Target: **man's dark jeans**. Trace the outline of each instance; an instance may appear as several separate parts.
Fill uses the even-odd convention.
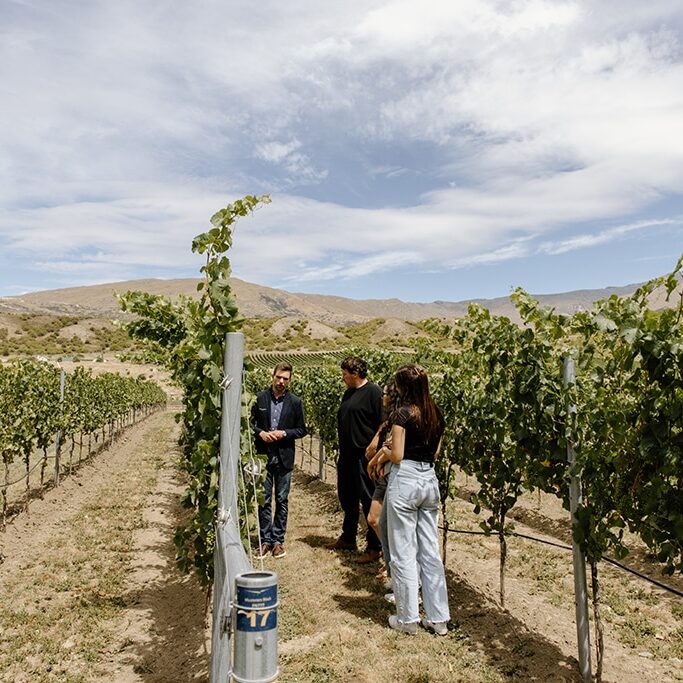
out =
[[[271,545],[284,543],[288,513],[288,497],[290,489],[292,474],[292,470],[287,470],[279,463],[267,465],[267,475],[263,486],[264,496],[264,503],[259,508],[259,519],[261,543]],[[272,504],[273,492],[275,496],[275,512],[273,517],[272,510]]]
[[[339,502],[344,513],[341,537],[343,541],[355,543],[360,515],[359,506],[360,502],[366,519],[370,508],[374,487],[374,483],[367,473],[367,461],[363,452],[354,449],[340,454],[337,464],[337,481]],[[380,541],[372,528],[368,525],[366,535],[366,541],[368,549],[377,550],[381,549]]]

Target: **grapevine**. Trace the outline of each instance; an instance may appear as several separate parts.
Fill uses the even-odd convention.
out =
[[[111,373],[96,376],[81,367],[66,375],[64,401],[60,402],[60,370],[50,363],[21,359],[0,366],[0,414],[4,417],[0,423],[0,449],[5,471],[4,483],[2,487],[3,505],[2,517],[4,526],[8,509],[7,492],[10,482],[10,465],[18,458],[23,459],[25,466],[26,506],[29,500],[30,476],[30,459],[36,448],[42,450],[41,487],[43,483],[48,448],[52,443],[57,432],[72,440],[72,453],[76,434],[80,435],[81,445],[84,436],[110,429],[110,438],[113,438],[113,423],[126,419],[129,413],[166,403],[166,395],[154,382],[137,378],[127,378]]]
[[[221,382],[223,378],[223,359],[226,333],[238,330],[243,324],[230,288],[230,263],[225,254],[232,245],[233,226],[238,219],[248,215],[260,205],[270,203],[270,197],[247,196],[216,212],[211,218],[212,229],[193,238],[192,251],[207,256],[201,270],[205,278],[198,284],[199,300],[193,300],[186,297],[175,303],[165,297],[141,292],[127,292],[119,297],[122,309],[137,314],[138,318],[126,327],[133,338],[144,340],[171,372],[173,378],[183,389],[182,437],[183,467],[188,476],[188,486],[182,497],[182,504],[194,512],[189,524],[177,528],[175,536],[179,566],[187,571],[194,567],[202,584],[209,586],[213,579],[214,526],[216,517],[219,474],[219,443],[221,419]]]

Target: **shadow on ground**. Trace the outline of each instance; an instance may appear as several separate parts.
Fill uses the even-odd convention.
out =
[[[124,596],[127,608],[144,612],[151,624],[143,639],[136,639],[133,631],[123,643],[121,651],[126,653],[140,679],[146,683],[170,683],[174,681],[191,681],[201,683],[208,683],[209,653],[204,647],[197,645],[205,642],[205,618],[206,594],[199,585],[194,575],[183,575],[175,565],[175,549],[166,524],[158,523],[163,541],[145,546],[145,550],[155,557],[164,559],[158,568],[159,579],[135,587]],[[157,505],[163,510],[163,519],[174,521],[173,529],[184,513],[180,506],[177,494],[163,491]]]
[[[582,680],[576,659],[565,655],[555,644],[538,632],[530,630],[527,625],[489,599],[486,595],[447,568],[447,580],[452,617],[448,637],[465,641],[470,650],[511,680],[578,682]],[[349,551],[326,551],[336,554],[345,569],[344,587],[354,594],[338,593],[334,597],[339,608],[361,619],[367,619],[386,626],[388,616],[393,613],[393,608],[384,598],[384,586],[375,578],[377,563],[362,565],[356,562],[357,553]],[[332,485],[321,482],[312,475],[299,471],[295,473],[297,485],[312,498],[317,509],[335,512],[338,508],[335,489]],[[298,539],[312,547],[323,547],[337,538],[335,529],[328,535],[312,534],[303,536]]]

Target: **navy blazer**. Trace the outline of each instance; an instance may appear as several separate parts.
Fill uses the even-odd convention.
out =
[[[284,396],[282,410],[277,428],[286,432],[286,437],[271,444],[265,442],[258,436],[261,431],[270,431],[271,413],[271,388],[258,393],[251,412],[253,430],[255,438],[256,452],[264,454],[269,453],[275,453],[281,465],[288,470],[292,470],[294,465],[295,451],[295,439],[305,436],[307,432],[302,401],[299,397],[287,391]]]

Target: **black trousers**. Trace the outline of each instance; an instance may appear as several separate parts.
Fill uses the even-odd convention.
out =
[[[366,519],[369,511],[374,490],[374,483],[367,473],[367,461],[363,451],[357,450],[346,450],[341,452],[337,464],[337,485],[339,502],[344,513],[341,538],[346,542],[355,543],[357,534],[361,506]],[[368,525],[366,537],[367,548],[375,550],[381,550],[381,544],[373,529]]]

